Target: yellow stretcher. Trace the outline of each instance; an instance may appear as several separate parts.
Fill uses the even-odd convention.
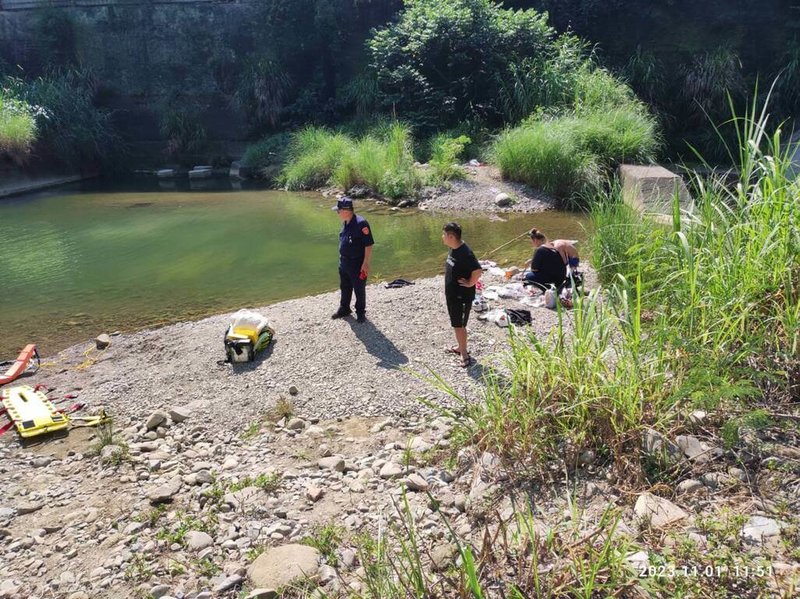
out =
[[[31,437],[46,433],[60,430],[66,428],[71,421],[63,414],[59,413],[44,393],[26,385],[21,385],[1,390],[0,396],[2,403],[20,435],[25,438]]]

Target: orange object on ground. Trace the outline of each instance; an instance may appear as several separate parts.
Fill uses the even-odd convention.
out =
[[[40,358],[35,344],[29,344],[22,351],[9,369],[4,374],[0,375],[0,385],[4,385],[13,381],[23,374],[31,365],[35,361],[36,367],[38,368]]]

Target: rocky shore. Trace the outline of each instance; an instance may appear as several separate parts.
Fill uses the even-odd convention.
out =
[[[396,290],[373,284],[368,290],[368,323],[328,319],[337,301],[333,292],[261,308],[276,330],[275,342],[254,364],[223,364],[222,338],[229,314],[115,337],[104,351],[87,342],[47,359],[38,373],[22,382],[48,386],[51,397],[86,402],[86,414],[103,408],[114,417],[113,431],[76,427],[65,436],[23,446],[11,431],[0,440],[0,597],[78,599],[137,597],[191,599],[306,596],[294,589],[319,586],[330,598],[365,593],[370,554],[364,538],[383,539],[396,549],[412,520],[426,569],[439,574],[464,563],[459,543],[470,544],[478,555],[533,534],[571,550],[562,554],[553,549],[539,566],[542,573],[572,570],[575,553],[603,543],[609,509],[620,517],[608,531],[624,550],[619,557],[646,579],[655,566],[648,549],[684,548],[688,538],[712,566],[720,561],[721,547],[752,556],[753,571],[741,584],[746,596],[790,596],[800,571],[797,549],[797,488],[786,475],[797,457],[788,441],[759,458],[773,460],[757,477],[705,430],[713,414],[692,413],[693,431],[673,439],[649,430],[642,440],[647,451],[669,455],[682,473],[680,485],[632,493],[615,485],[607,465],[589,451],[576,470],[564,464],[549,483],[527,489],[514,488],[496,456],[467,446],[453,452],[455,421],[430,406],[451,407],[459,402],[429,381],[434,373],[468,402],[481,398],[488,368],[502,369],[508,330],[474,319],[470,322],[471,349],[477,363],[465,370],[443,350],[453,342],[444,307],[441,276]],[[492,305],[531,309],[534,323],[523,330],[543,340],[559,320],[556,312],[503,298]],[[532,529],[525,532],[518,518],[521,505],[531,515]],[[503,576],[515,576],[512,549]],[[487,284],[503,284],[499,276],[486,274]]]

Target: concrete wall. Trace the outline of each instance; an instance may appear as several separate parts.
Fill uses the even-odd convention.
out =
[[[54,7],[71,21],[74,53],[79,65],[94,70],[101,83],[100,97],[103,105],[113,110],[115,121],[124,136],[134,142],[160,142],[159,123],[160,113],[169,98],[173,97],[173,105],[196,111],[210,138],[222,142],[239,141],[247,137],[247,125],[242,115],[221,91],[213,70],[218,58],[232,47],[248,47],[258,27],[254,14],[256,0],[163,0],[151,2],[84,0],[0,0],[0,58],[8,65],[25,65],[28,74],[40,67],[53,41],[37,35],[37,24],[41,19],[42,7]]]

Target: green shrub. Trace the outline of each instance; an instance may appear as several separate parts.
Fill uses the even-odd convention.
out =
[[[327,184],[335,171],[341,163],[343,156],[349,154],[352,146],[352,140],[345,136],[319,127],[307,127],[292,135],[291,141],[288,152],[288,159],[280,177],[281,182],[288,190],[310,189]]]
[[[659,145],[656,122],[641,106],[629,105],[618,108],[586,111],[582,111],[576,116],[566,120],[565,125],[573,128],[578,147],[596,158],[599,164],[610,169],[624,162],[650,162],[654,160]]]
[[[493,159],[499,167],[504,178],[522,182],[537,188],[561,200],[573,200],[584,194],[593,192],[599,180],[599,172],[595,159],[579,147],[577,140],[571,129],[559,126],[560,122],[553,120],[541,120],[502,132],[493,145]]]
[[[37,128],[34,107],[13,97],[6,90],[0,89],[0,157],[5,155],[18,165],[25,162],[37,137]]]
[[[90,72],[70,70],[54,72],[48,76],[29,81],[6,79],[4,85],[9,88],[12,94],[31,105],[39,106],[46,112],[47,118],[40,119],[37,147],[54,160],[72,167],[102,166],[107,167],[116,165],[124,149],[123,144],[112,123],[110,112],[97,108],[94,103],[98,83]]]
[[[659,143],[655,121],[639,102],[630,101],[616,108],[598,106],[590,108],[585,107],[557,116],[550,116],[539,113],[529,118],[519,126],[500,135],[493,145],[493,156],[504,177],[532,185],[561,200],[566,200],[573,204],[586,204],[597,189],[603,175],[622,162],[648,162],[654,159]],[[592,101],[601,102],[604,95],[598,94]]]
[[[281,175],[281,182],[289,189],[307,189],[333,183],[344,191],[355,185],[365,185],[381,195],[395,199],[413,194],[421,186],[421,179],[414,166],[414,162],[410,132],[407,126],[395,122],[376,130],[357,141],[342,133],[335,133],[322,128],[309,127],[295,134],[290,145],[288,161]]]
[[[429,184],[437,185],[455,178],[463,178],[465,174],[463,169],[458,165],[457,160],[464,150],[465,146],[471,142],[470,138],[464,135],[454,138],[448,136],[444,134],[440,134],[431,141],[431,156],[429,160]]]

